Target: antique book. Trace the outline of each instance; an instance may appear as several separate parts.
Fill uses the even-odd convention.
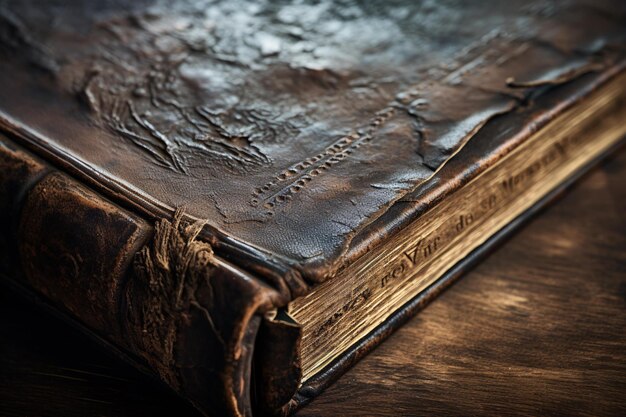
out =
[[[39,2],[29,0],[0,2],[0,272],[7,282],[75,323],[137,367],[159,378],[207,415],[287,415],[306,403],[577,177],[618,145],[626,132],[626,6],[619,1],[510,2],[319,2],[89,1]]]

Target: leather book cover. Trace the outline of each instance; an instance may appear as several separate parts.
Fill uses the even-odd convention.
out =
[[[0,1],[0,222],[0,263],[3,275],[42,296],[135,363],[160,378],[207,415],[251,415],[253,406],[265,413],[288,414],[307,401],[402,320],[391,319],[320,374],[302,384],[297,347],[298,327],[267,322],[266,313],[283,307],[333,278],[499,160],[554,118],[623,73],[626,55],[626,9],[620,1],[525,2],[385,2],[157,1],[42,1]],[[400,312],[408,316],[425,298]],[[251,367],[258,364],[253,383]]]

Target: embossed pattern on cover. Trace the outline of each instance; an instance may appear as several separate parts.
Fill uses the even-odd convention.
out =
[[[346,256],[353,240],[376,239],[367,226],[430,178],[492,118],[528,105],[543,89],[612,65],[624,55],[625,4],[615,1],[529,2],[472,2],[461,6],[455,2],[395,3],[379,1],[302,3],[239,0],[228,2],[158,0],[130,2],[65,1],[61,2],[8,1],[0,4],[0,123],[108,191],[153,216],[183,205],[192,216],[210,220],[205,231],[218,251],[225,238],[285,265],[294,266],[310,282],[323,281],[352,259]],[[297,280],[288,284],[292,297],[303,293],[308,285]]]

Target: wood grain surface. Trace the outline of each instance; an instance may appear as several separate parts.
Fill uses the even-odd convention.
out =
[[[470,272],[299,413],[298,417],[329,416],[400,416],[463,415],[482,416],[527,415],[626,416],[626,148],[594,170],[561,199],[539,215],[474,270]],[[0,417],[72,416],[199,416],[196,412],[165,389],[118,360],[76,330],[44,312],[6,288],[0,286]]]

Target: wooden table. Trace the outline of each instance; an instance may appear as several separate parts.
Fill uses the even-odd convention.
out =
[[[626,148],[589,174],[556,204],[545,210],[473,271],[469,273],[297,415],[301,417],[326,416],[460,416],[542,415],[626,416]],[[160,386],[121,363],[71,327],[49,316],[0,286],[0,416],[151,416],[198,416],[191,408]]]

